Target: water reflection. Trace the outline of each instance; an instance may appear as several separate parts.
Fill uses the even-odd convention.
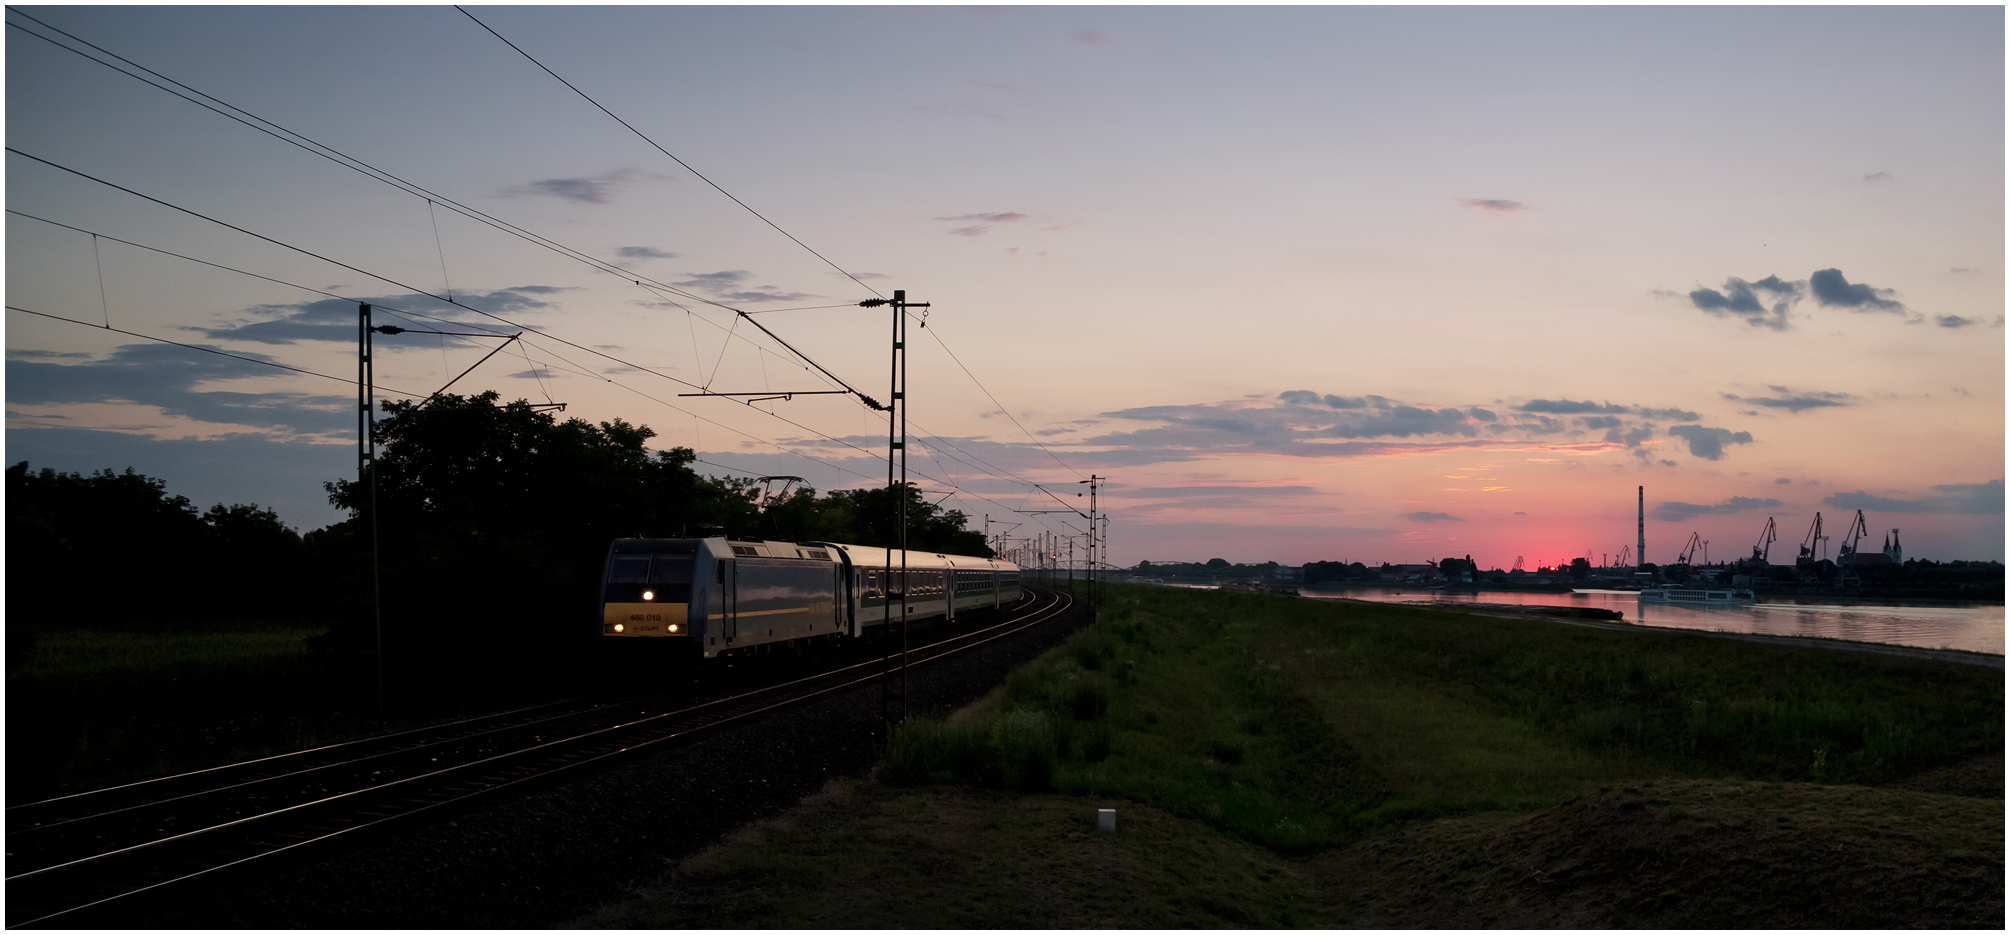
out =
[[[1519,604],[1557,606],[1604,607],[1620,612],[1631,622],[1667,627],[1776,635],[1824,637],[1924,647],[1958,649],[2003,655],[2005,649],[2005,609],[2003,605],[1948,602],[1907,606],[1845,603],[1828,599],[1780,598],[1744,607],[1694,607],[1639,603],[1636,593],[1592,590],[1563,593],[1537,593],[1514,591],[1447,592],[1366,588],[1303,592],[1307,598],[1349,598],[1372,601]]]

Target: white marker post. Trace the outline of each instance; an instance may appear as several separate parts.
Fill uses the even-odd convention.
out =
[[[1097,814],[1098,822],[1098,830],[1106,832],[1114,832],[1116,827],[1116,809],[1099,809]]]

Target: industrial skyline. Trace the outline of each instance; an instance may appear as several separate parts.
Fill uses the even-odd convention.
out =
[[[8,312],[8,461],[79,471],[132,466],[201,503],[259,501],[303,529],[338,520],[319,485],[355,471],[354,387],[245,360],[353,376],[357,301],[469,326],[527,334],[454,386],[652,426],[654,447],[693,447],[707,472],[800,476],[821,489],[884,483],[885,421],[845,394],[744,401],[677,398],[684,391],[823,391],[824,377],[727,308],[743,310],[848,384],[886,391],[885,314],[855,304],[898,288],[931,305],[910,336],[911,464],[924,491],[973,518],[1067,533],[1049,509],[1097,473],[1115,564],[1180,555],[1292,563],[1369,556],[1400,563],[1469,554],[1483,564],[1607,553],[1644,537],[1649,561],[1668,562],[1694,532],[1736,558],[1775,516],[1785,546],[1817,513],[1903,529],[1910,557],[2003,559],[2003,11],[1999,8],[471,8],[432,7],[52,7],[8,15],[8,305],[95,326]],[[380,337],[376,380],[390,391],[431,392],[496,348],[487,338]],[[149,82],[217,99],[430,192],[417,195],[106,66],[110,52]],[[598,267],[530,242],[477,214],[593,257]],[[237,354],[223,358],[108,330],[105,326]]]

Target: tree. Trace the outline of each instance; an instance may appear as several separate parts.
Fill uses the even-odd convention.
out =
[[[520,400],[500,405],[498,393],[473,396],[443,395],[426,404],[390,403],[377,429],[376,501],[386,640],[442,650],[468,645],[467,629],[439,623],[479,618],[479,645],[537,646],[598,631],[593,611],[605,555],[612,539],[716,534],[715,527],[736,538],[815,539],[880,546],[897,544],[889,509],[896,502],[885,487],[817,493],[807,488],[764,505],[757,483],[739,478],[714,479],[696,475],[690,448],[651,452],[644,444],[656,433],[620,419],[594,424],[577,418],[563,421]],[[989,556],[981,533],[964,529],[965,514],[929,503],[912,484],[905,489],[910,549]],[[355,515],[312,539],[316,548],[363,555],[368,486],[343,479],[326,484],[331,502]],[[361,650],[371,629],[359,602],[339,643]],[[363,594],[362,562],[350,560],[346,594]]]
[[[1590,572],[1590,563],[1589,559],[1582,557],[1573,558],[1570,564],[1570,573],[1573,578],[1580,581],[1588,579]]]
[[[313,569],[305,567],[299,536],[279,522],[277,515],[254,504],[217,505],[201,515],[185,496],[166,494],[166,481],[127,470],[120,474],[106,468],[93,474],[64,473],[47,468],[32,473],[26,461],[8,467],[7,556],[9,616],[22,623],[91,620],[122,623],[256,616],[303,616],[297,594],[314,583]]]
[[[413,646],[534,646],[591,630],[594,598],[609,542],[618,537],[679,535],[689,525],[734,512],[732,497],[703,497],[705,483],[690,468],[694,453],[682,448],[652,453],[643,445],[655,432],[617,419],[596,425],[577,418],[562,422],[520,400],[504,405],[494,391],[471,397],[446,394],[427,403],[391,402],[377,428],[376,503],[386,641]],[[353,515],[327,538],[360,550],[367,532],[368,485],[340,479],[326,484],[332,504]],[[336,642],[361,649],[370,629],[360,607]],[[351,565],[351,594],[361,594],[363,566]]]
[[[1219,570],[1229,567],[1229,562],[1221,558],[1212,558],[1205,563],[1206,567],[1211,570]]]

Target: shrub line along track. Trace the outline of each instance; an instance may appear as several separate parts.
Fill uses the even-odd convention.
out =
[[[283,855],[291,856],[424,815],[429,817],[496,793],[520,791],[558,776],[679,741],[699,732],[881,679],[884,657],[875,657],[811,675],[649,715],[641,707],[665,701],[662,696],[578,710],[579,702],[563,702],[423,729],[22,805],[8,810],[7,926],[68,925],[134,897],[147,896]],[[913,667],[973,648],[1060,616],[1075,602],[1058,592],[1029,589],[1035,595],[1000,622],[909,650]],[[435,737],[412,740],[431,729]]]

